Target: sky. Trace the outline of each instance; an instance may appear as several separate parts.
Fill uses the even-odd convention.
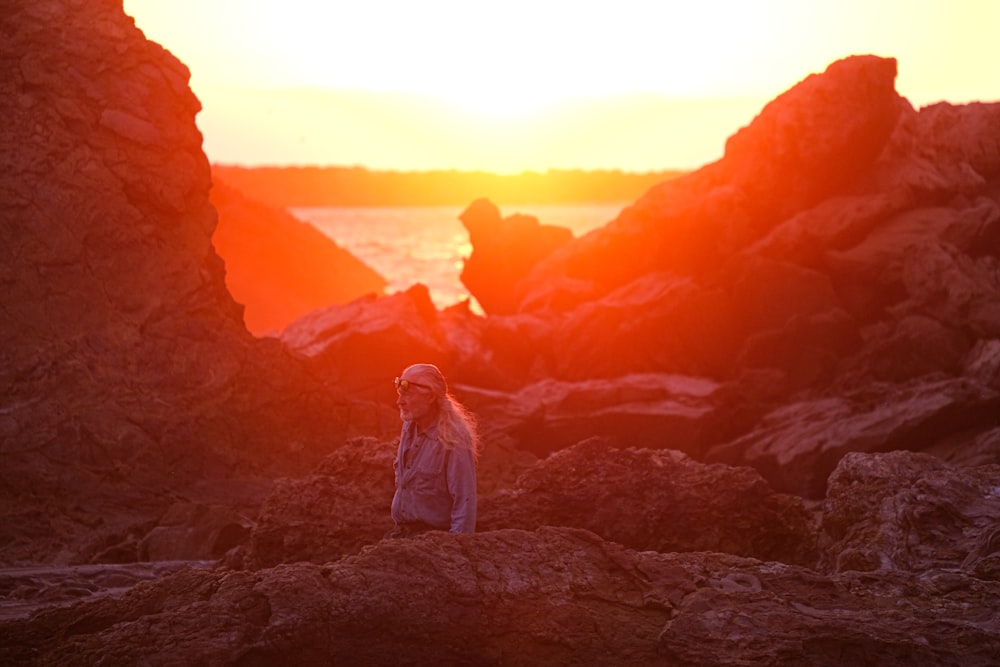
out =
[[[722,156],[726,138],[751,121],[766,103],[810,74],[845,56],[868,53],[898,59],[897,90],[917,107],[938,102],[1000,101],[1000,38],[1000,0],[487,0],[124,0],[124,8],[148,38],[163,45],[191,69],[191,87],[204,106],[197,119],[208,158],[215,163],[248,165],[331,165],[403,170],[456,169],[510,173],[572,168],[641,171],[696,168]]]

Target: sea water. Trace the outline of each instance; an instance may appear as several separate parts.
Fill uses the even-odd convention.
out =
[[[309,223],[383,276],[387,282],[386,293],[401,292],[418,283],[426,285],[436,306],[441,309],[467,299],[476,309],[476,304],[459,278],[465,261],[473,251],[467,232],[459,218],[465,207],[435,206],[416,207],[295,207],[288,210],[297,218]],[[626,204],[575,204],[571,205],[533,205],[501,207],[501,216],[507,217],[516,213],[535,216],[541,224],[567,227],[577,237],[614,219]]]

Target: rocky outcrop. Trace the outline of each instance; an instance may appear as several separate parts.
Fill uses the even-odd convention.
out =
[[[935,457],[906,451],[876,456],[854,453],[846,454],[830,478],[830,486],[824,505],[821,539],[824,553],[823,568],[834,571],[884,572],[888,570],[963,572],[979,580],[1000,581],[1000,498],[996,490],[1000,466],[995,465],[969,468],[948,466]]]
[[[226,285],[235,300],[244,306],[243,320],[250,331],[258,335],[278,332],[295,319],[323,306],[350,301],[368,294],[381,294],[386,284],[385,279],[312,226],[295,218],[285,211],[271,208],[216,180],[211,191],[211,201],[218,212],[219,219],[212,238],[213,245],[226,265]]]
[[[11,664],[329,664],[918,664],[991,665],[1000,651],[997,515],[1000,366],[997,268],[1000,200],[1000,106],[911,108],[893,89],[895,61],[873,57],[847,58],[778,97],[730,141],[723,160],[651,190],[605,228],[551,248],[531,224],[512,243],[532,256],[497,296],[501,313],[479,318],[466,306],[438,312],[424,287],[327,308],[299,318],[279,338],[255,339],[244,327],[210,240],[217,221],[185,67],[140,34],[114,1],[40,0],[3,13],[4,61],[0,247],[4,318],[0,319],[1,559],[4,563],[108,563],[96,569],[1,573],[0,661]],[[440,363],[457,394],[482,417],[481,533],[385,540],[394,436],[400,427],[390,378],[417,359]],[[140,558],[217,558],[221,566],[167,570],[119,565]]]
[[[498,207],[487,200],[480,199],[472,203],[459,217],[468,232],[474,250],[465,263],[460,278],[487,314],[510,314],[516,311],[517,303],[514,287],[541,260],[574,238],[569,229],[540,224],[534,216],[517,214],[502,218]]]
[[[815,518],[801,498],[776,493],[754,469],[701,464],[674,450],[653,450],[619,446],[605,438],[592,438],[531,464],[522,460],[516,480],[496,486],[481,484],[478,531],[514,528],[531,531],[546,525],[587,529],[607,540],[643,551],[714,551],[814,567],[818,559]],[[364,546],[378,543],[393,525],[388,510],[393,492],[392,463],[397,443],[360,439],[345,444],[308,477],[278,480],[263,507],[247,544],[227,555],[225,565],[239,569],[269,567],[302,561],[323,563],[356,553]],[[485,451],[480,462],[481,478],[500,478],[505,462],[500,452]]]
[[[2,440],[0,562],[86,561],[111,551],[136,553],[138,540],[176,502],[208,502],[195,483],[309,470],[346,432],[345,402],[276,341],[256,342],[243,326],[240,310],[225,288],[223,265],[210,242],[217,218],[209,198],[210,171],[194,118],[201,106],[188,87],[189,70],[162,47],[147,41],[115,1],[46,0],[9,7],[0,16],[4,41],[0,104],[5,125],[0,150],[0,268],[3,316],[0,320],[0,436]]]
[[[608,540],[637,550],[662,552],[713,551],[813,567],[817,558],[813,520],[801,498],[775,493],[754,469],[702,465],[673,450],[660,451],[617,447],[603,439],[594,438],[552,455],[524,472],[511,490],[489,496],[480,503],[479,530],[510,528],[534,530],[543,526],[566,526],[586,529]]]
[[[901,449],[926,450],[958,433],[970,440],[972,435],[989,431],[994,427],[1000,404],[1000,393],[964,379],[934,377],[903,384],[873,384],[864,389],[832,397],[789,403],[764,416],[754,429],[739,438],[711,448],[705,453],[705,459],[736,465],[750,465],[758,469],[778,490],[814,498],[824,498],[827,478],[844,455],[850,452],[877,452]]]
[[[255,571],[185,571],[133,589],[119,599],[106,599],[2,625],[4,634],[21,638],[0,653],[6,663],[59,665],[110,661],[125,665],[183,657],[183,661],[210,664],[325,664],[343,662],[370,664],[485,664],[692,665],[961,664],[967,667],[991,665],[1000,649],[1000,632],[990,620],[1000,611],[1000,584],[961,572],[935,569],[919,574],[896,570],[876,576],[855,570],[827,576],[802,567],[710,553],[634,552],[577,529],[545,528],[532,532],[509,530],[458,536],[437,532],[410,539],[384,541],[351,557],[323,565],[302,563]]]

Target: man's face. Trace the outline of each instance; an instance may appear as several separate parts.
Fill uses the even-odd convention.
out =
[[[397,389],[397,405],[400,411],[400,416],[403,421],[414,421],[425,424],[434,417],[435,399],[429,384],[416,374],[412,373],[403,373],[400,385]]]

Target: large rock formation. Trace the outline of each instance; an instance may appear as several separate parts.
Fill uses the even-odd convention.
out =
[[[212,238],[213,244],[226,266],[226,286],[237,302],[244,305],[243,319],[248,329],[258,335],[278,332],[295,319],[324,306],[347,302],[368,294],[381,294],[386,284],[385,279],[312,226],[295,218],[285,211],[274,209],[253,200],[216,178],[211,193],[211,200],[219,214],[219,221]]]
[[[210,172],[194,120],[200,106],[188,87],[188,69],[160,46],[147,41],[115,1],[45,0],[8,6],[0,15],[4,44],[0,97],[4,126],[0,152],[0,270],[4,287],[0,331],[0,435],[2,441],[0,561],[125,559],[117,544],[130,544],[134,561],[139,538],[173,502],[209,500],[197,481],[216,480],[216,488],[229,488],[223,480],[308,470],[336,442],[343,441],[347,422],[343,401],[274,341],[256,342],[242,325],[240,309],[226,290],[222,263],[210,243],[217,215],[209,200]]]
[[[578,529],[544,528],[537,531],[502,530],[472,535],[427,534],[414,539],[385,541],[355,556],[325,564],[300,563],[251,572],[186,570],[149,585],[139,585],[119,599],[104,599],[2,625],[4,632],[20,639],[0,649],[0,658],[9,663],[63,665],[109,661],[118,664],[166,663],[318,665],[340,663],[387,665],[463,664],[656,665],[961,665],[971,667],[995,664],[1000,638],[995,619],[1000,610],[1000,583],[953,570],[856,572],[825,575],[802,567],[720,554],[635,552]]]
[[[894,61],[869,56],[843,60],[778,97],[730,141],[723,160],[651,190],[606,227],[547,251],[528,232],[533,266],[497,297],[504,313],[480,317],[463,307],[438,312],[423,287],[313,312],[290,325],[280,339],[255,340],[244,327],[211,244],[216,217],[185,67],[137,32],[118,1],[37,0],[0,15],[4,125],[0,249],[3,273],[0,562],[33,566],[2,573],[0,593],[13,609],[0,624],[0,660],[12,664],[148,663],[239,664],[359,662],[370,664],[906,664],[991,665],[1000,651],[997,516],[1000,368],[1000,105],[942,105],[916,111],[893,91]],[[417,358],[438,362],[483,423],[481,534],[382,541],[391,489],[392,435],[399,427],[389,378]],[[222,561],[136,584],[174,568],[112,566],[53,572],[38,565],[222,556]]]

